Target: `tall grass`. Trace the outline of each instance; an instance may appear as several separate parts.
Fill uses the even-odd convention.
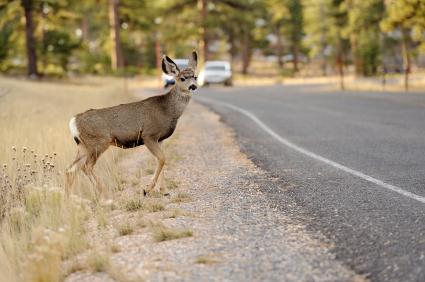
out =
[[[114,79],[84,79],[66,82],[46,83],[0,78],[0,89],[8,94],[0,97],[0,255],[0,276],[3,281],[60,281],[64,276],[63,261],[71,258],[86,248],[88,243],[84,239],[84,222],[95,214],[98,208],[91,186],[84,176],[78,178],[74,195],[68,199],[64,196],[64,169],[73,160],[76,148],[68,130],[68,120],[75,114],[90,108],[98,108],[128,101],[129,97],[123,94],[121,81]],[[123,151],[109,150],[99,160],[96,171],[108,186],[110,192],[120,188],[120,176],[115,164]]]

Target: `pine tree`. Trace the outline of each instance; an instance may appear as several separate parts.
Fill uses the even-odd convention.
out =
[[[381,32],[379,27],[379,23],[382,19],[384,14],[384,0],[350,0],[348,3],[348,25],[346,31],[346,37],[350,40],[352,52],[356,74],[365,75],[363,76],[374,75],[377,73],[380,58],[381,46]],[[366,14],[365,11],[369,11]]]
[[[120,0],[109,0],[109,19],[110,31],[111,43],[112,47],[111,50],[111,65],[113,70],[116,70],[124,66],[122,50],[121,44],[120,31],[121,26],[119,8]]]
[[[38,77],[39,73],[38,72],[37,65],[36,44],[34,34],[33,8],[34,8],[32,0],[21,0],[21,4],[24,11],[25,19],[25,33],[26,43],[27,65],[27,73],[29,77],[33,78]]]
[[[425,1],[421,0],[399,0],[395,1],[385,1],[387,11],[386,16],[381,23],[381,28],[385,31],[399,30],[401,34],[401,41],[403,56],[405,78],[404,82],[406,92],[409,87],[409,74],[411,70],[411,54],[410,45],[412,40],[424,44],[425,40],[423,35],[425,31]]]

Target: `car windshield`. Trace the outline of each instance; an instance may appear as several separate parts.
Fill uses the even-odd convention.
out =
[[[213,66],[206,66],[206,70],[222,71],[225,71],[225,66],[221,65],[215,65]]]

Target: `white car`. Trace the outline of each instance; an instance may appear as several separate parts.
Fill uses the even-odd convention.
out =
[[[175,84],[175,81],[173,76],[167,75],[164,73],[162,73],[162,80],[164,84],[164,88],[169,87],[167,86]],[[176,63],[180,70],[185,69],[188,65],[188,60],[186,59],[175,59],[174,62]]]
[[[230,87],[233,83],[232,78],[232,72],[230,63],[226,61],[206,61],[204,69],[202,73],[202,85],[217,84],[215,83],[223,84]]]

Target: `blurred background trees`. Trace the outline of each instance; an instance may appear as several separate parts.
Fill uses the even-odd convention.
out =
[[[12,74],[26,74],[32,77],[85,73],[106,74],[154,74],[157,66],[158,55],[165,52],[175,57],[184,57],[193,49],[199,49],[201,60],[224,59],[231,61],[236,71],[244,74],[267,75],[324,75],[339,74],[342,78],[345,71],[361,76],[372,76],[390,72],[403,72],[407,75],[414,69],[425,67],[425,0],[419,0],[104,0],[0,0],[0,72]]]

